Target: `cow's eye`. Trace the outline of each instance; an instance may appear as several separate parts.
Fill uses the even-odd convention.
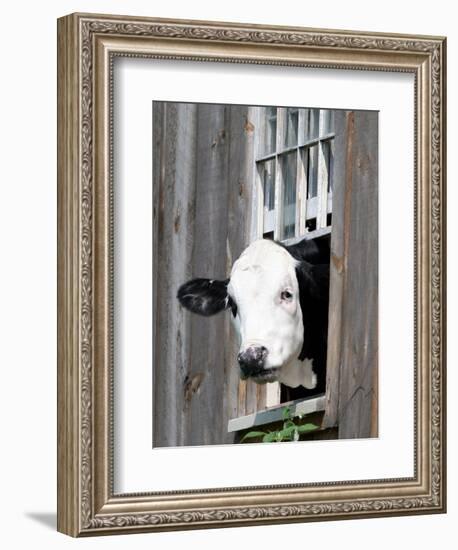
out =
[[[285,301],[291,301],[293,297],[292,293],[290,291],[286,290],[281,292],[281,299]]]

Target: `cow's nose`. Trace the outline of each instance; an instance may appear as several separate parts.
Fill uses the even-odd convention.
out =
[[[254,376],[259,373],[263,370],[264,366],[265,359],[267,355],[267,349],[263,346],[250,346],[243,351],[239,353],[238,360],[242,373],[245,377]]]

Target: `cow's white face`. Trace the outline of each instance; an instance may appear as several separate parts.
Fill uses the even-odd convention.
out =
[[[230,297],[237,307],[235,322],[240,334],[240,351],[238,357],[242,375],[249,377],[260,383],[282,379],[282,369],[288,369],[297,359],[303,344],[303,328],[302,315],[299,298],[299,288],[295,270],[297,261],[284,249],[270,240],[259,240],[252,243],[242,254],[233,266],[227,290]]]
[[[303,312],[301,308],[301,298],[299,294],[298,271],[302,273],[303,284],[308,275],[300,270],[306,262],[297,260],[282,246],[269,240],[257,240],[247,247],[233,266],[230,279],[224,280],[197,278],[184,283],[178,290],[177,297],[182,306],[194,313],[205,316],[210,316],[227,309],[232,310],[232,317],[240,336],[240,348],[238,356],[242,377],[252,379],[258,383],[272,382],[277,380],[290,387],[302,386],[312,389],[317,385],[317,378],[313,370],[312,359],[305,355]]]

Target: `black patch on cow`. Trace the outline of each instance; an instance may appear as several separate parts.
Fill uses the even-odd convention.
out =
[[[300,301],[303,319],[304,331],[304,337],[303,346],[299,356],[299,360],[313,359],[313,369],[317,377],[317,386],[313,393],[321,393],[325,391],[326,383],[327,334],[328,324],[329,290],[329,264],[312,265],[304,261],[295,269],[299,285]]]
[[[178,290],[177,297],[182,306],[194,313],[205,316],[211,316],[224,310],[230,308],[235,318],[237,311],[236,305],[232,299],[228,294],[227,289],[229,279],[223,281],[201,278],[197,278],[184,283]]]
[[[282,243],[277,243],[287,250],[293,257],[295,259],[299,261],[305,261],[313,265],[328,264],[330,263],[330,234],[313,239],[304,239],[295,244],[289,245],[285,245]]]
[[[327,337],[328,325],[329,293],[329,271],[330,243],[329,236],[313,240],[303,240],[296,244],[283,247],[299,262],[296,268],[304,329],[304,337],[303,346],[299,356],[299,360],[313,359],[313,369],[317,377],[317,386],[312,390],[301,391],[301,395],[289,395],[290,399],[314,395],[325,392],[326,384]]]
[[[229,298],[229,305],[231,309],[232,314],[234,318],[237,316],[237,306],[234,300],[230,297]]]

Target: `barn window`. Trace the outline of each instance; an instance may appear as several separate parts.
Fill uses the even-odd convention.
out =
[[[332,174],[334,158],[334,114],[332,110],[299,108],[259,107],[253,109],[253,117],[259,131],[255,132],[254,143],[256,227],[252,235],[252,240],[259,238],[271,238],[289,245],[306,237],[312,239],[325,238],[330,235],[332,218],[332,195],[333,187]],[[265,410],[258,410],[250,415],[233,419],[229,423],[229,430],[236,431],[281,420],[281,412],[285,402],[293,402],[298,413],[311,414],[324,409],[324,395],[301,388],[291,389],[276,382],[265,385],[263,399],[258,400]]]
[[[255,154],[257,198],[257,233],[252,238],[271,238],[289,245],[304,238],[320,238],[330,233],[332,216],[332,177],[334,146],[334,120],[333,111],[325,109],[312,109],[261,107],[257,109],[257,120],[260,130],[254,144]],[[267,406],[277,405],[298,396],[299,392],[293,392],[277,383],[268,384],[266,399]]]
[[[272,238],[287,243],[304,237],[313,238],[329,233],[332,219],[332,173],[334,153],[334,116],[332,110],[264,107],[257,108],[258,122],[260,130],[255,137],[255,158],[258,199],[258,224],[256,237]]]

